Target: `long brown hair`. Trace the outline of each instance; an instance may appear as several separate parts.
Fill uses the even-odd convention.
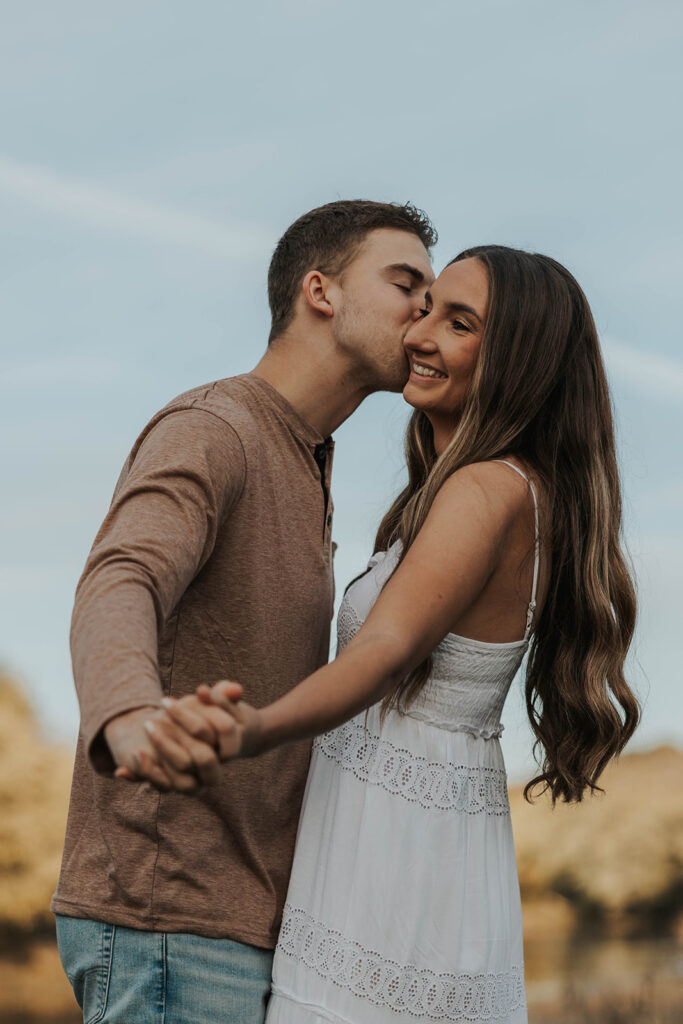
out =
[[[540,477],[546,497],[545,554],[551,559],[549,592],[531,640],[526,673],[526,705],[536,741],[541,772],[524,787],[527,798],[534,788],[549,789],[553,800],[580,801],[586,788],[597,789],[597,781],[608,761],[622,750],[639,721],[639,704],[624,678],[624,660],[633,635],[636,611],[635,590],[621,544],[621,500],[611,404],[596,328],[586,297],[572,275],[552,258],[499,246],[481,246],[464,251],[451,262],[476,257],[485,267],[489,280],[489,305],[477,364],[454,435],[440,457],[435,454],[431,424],[423,412],[414,411],[405,437],[409,482],[380,523],[374,550],[382,550],[401,539],[403,557],[422,526],[441,485],[463,465],[513,455]],[[383,713],[391,707],[404,710],[424,686],[432,666],[428,657],[384,700]]]

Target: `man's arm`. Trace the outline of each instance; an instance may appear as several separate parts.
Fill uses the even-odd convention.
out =
[[[245,472],[244,456],[239,439],[229,423],[202,409],[181,409],[169,413],[153,426],[122,475],[110,509],[93,546],[77,589],[71,632],[71,647],[75,682],[81,709],[81,728],[92,763],[99,771],[111,771],[118,763],[132,768],[136,749],[150,749],[142,721],[141,709],[158,708],[163,695],[158,668],[158,632],[213,551],[219,526],[241,494]]]

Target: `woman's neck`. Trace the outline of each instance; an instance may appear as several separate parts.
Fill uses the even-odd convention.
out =
[[[425,414],[429,420],[432,426],[434,447],[437,457],[441,455],[452,439],[458,423],[458,418],[453,416],[445,417],[425,411]]]

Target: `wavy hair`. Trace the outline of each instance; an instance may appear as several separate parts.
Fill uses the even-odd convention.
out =
[[[586,298],[573,276],[552,258],[499,246],[482,246],[465,250],[451,262],[476,257],[485,267],[489,281],[489,305],[478,359],[455,431],[442,455],[436,455],[431,424],[423,411],[414,411],[405,437],[409,482],[382,519],[374,548],[381,551],[400,539],[403,558],[424,523],[436,495],[445,480],[461,466],[513,455],[538,475],[547,497],[544,549],[550,560],[549,590],[530,643],[526,676],[526,701],[540,772],[525,787],[525,796],[549,789],[553,800],[580,801],[586,789],[594,790],[606,763],[623,749],[639,721],[639,703],[624,678],[624,662],[634,631],[636,612],[635,590],[621,541],[622,511],[611,402],[595,324]],[[428,657],[384,700],[382,710],[405,710],[422,688],[432,667]]]

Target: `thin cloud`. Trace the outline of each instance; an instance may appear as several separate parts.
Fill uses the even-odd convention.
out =
[[[156,242],[192,248],[222,259],[258,258],[268,254],[275,240],[264,228],[217,223],[193,214],[145,201],[89,182],[59,175],[47,169],[21,163],[0,155],[0,190],[34,206],[109,232],[132,234]]]
[[[683,400],[683,362],[674,358],[650,350],[646,351],[609,339],[602,344],[609,373],[613,377],[634,385],[641,391],[646,391],[662,399]]]

